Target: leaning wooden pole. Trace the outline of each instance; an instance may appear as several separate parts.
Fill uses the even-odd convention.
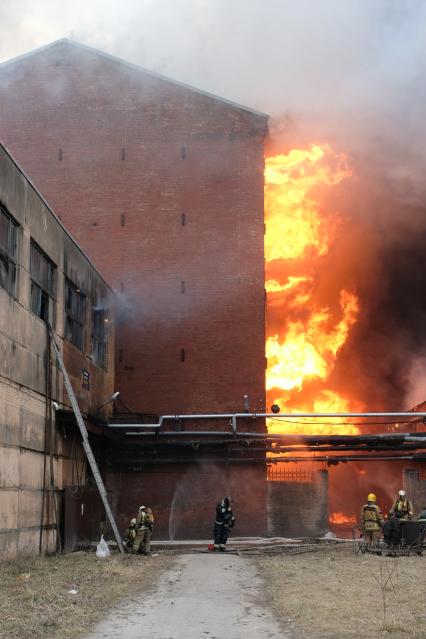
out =
[[[49,324],[49,331],[51,342],[64,378],[64,382],[67,393],[81,433],[83,447],[99,491],[109,521],[118,545],[120,552],[124,554],[124,549],[122,543],[121,537],[116,524],[108,499],[106,490],[88,439],[88,433],[81,414],[75,394],[72,388],[71,383],[60,352],[55,340],[51,326]]]

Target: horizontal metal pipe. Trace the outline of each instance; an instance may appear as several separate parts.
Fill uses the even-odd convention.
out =
[[[356,441],[360,440],[371,441],[377,440],[414,441],[419,442],[426,438],[423,433],[419,433],[418,437],[415,433],[381,433],[366,435],[311,435],[279,433],[275,434],[266,433],[244,432],[237,431],[238,438],[262,440],[270,442],[284,440],[299,442],[304,442],[308,441],[315,442],[327,441],[331,440],[336,441]],[[198,437],[221,436],[225,438],[234,438],[234,433],[223,431],[162,431],[155,433],[156,437]],[[124,434],[131,436],[136,436],[153,437],[154,433],[149,433],[137,431],[128,431]]]
[[[426,417],[426,412],[362,412],[330,413],[299,413],[232,413],[210,414],[200,414],[164,415],[160,417],[158,423],[149,424],[143,423],[131,424],[109,423],[108,427],[113,429],[117,428],[121,429],[125,428],[142,429],[160,429],[164,421],[200,420],[225,419],[229,419],[233,435],[237,432],[237,419],[272,419],[276,420],[285,419],[322,418],[332,419],[339,418],[367,418],[371,417],[378,418],[409,418],[413,420]]]
[[[353,455],[349,456],[338,456],[304,457],[296,456],[271,459],[263,457],[257,457],[251,458],[247,457],[235,458],[222,457],[198,458],[182,458],[182,457],[162,459],[138,459],[117,461],[115,465],[120,465],[125,464],[128,468],[130,463],[138,467],[142,467],[146,465],[161,464],[165,465],[174,464],[198,464],[221,463],[225,464],[234,463],[254,463],[266,465],[272,465],[278,463],[328,463],[329,465],[357,461],[396,461],[401,460],[426,461],[426,455],[419,456],[413,455],[390,455],[386,456],[372,455]]]

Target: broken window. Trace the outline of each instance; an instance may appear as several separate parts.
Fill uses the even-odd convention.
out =
[[[84,330],[86,301],[86,297],[76,285],[66,277],[65,282],[65,339],[69,341],[82,351],[84,350]]]
[[[92,358],[95,364],[103,368],[107,369],[107,347],[108,341],[107,328],[108,318],[106,310],[94,309],[92,315]]]
[[[54,264],[40,248],[33,242],[31,242],[30,263],[31,285],[31,308],[32,312],[45,321],[52,322],[53,312],[53,302],[55,282],[55,273],[56,269]]]
[[[6,290],[11,295],[15,298],[16,292],[17,256],[18,226],[0,205],[0,286]]]

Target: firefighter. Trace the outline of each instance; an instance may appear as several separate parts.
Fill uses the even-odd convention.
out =
[[[225,552],[225,548],[229,532],[229,530],[233,528],[235,524],[235,518],[232,510],[231,503],[232,501],[230,497],[225,497],[222,501],[217,503],[213,534],[214,536],[214,545],[213,550],[216,551]]]
[[[138,554],[141,544],[143,548],[143,543],[146,529],[147,521],[147,508],[144,506],[140,506],[135,525],[136,530],[136,534],[132,549],[132,554]]]
[[[150,553],[150,547],[154,522],[154,517],[151,509],[142,505],[139,509],[139,513],[136,519],[136,537],[131,551],[135,554],[141,552],[141,553],[148,556]]]
[[[361,514],[361,523],[363,536],[368,547],[376,545],[381,533],[381,529],[384,522],[384,518],[381,510],[376,501],[376,494],[370,493],[367,497],[367,503],[362,507]]]
[[[145,526],[145,530],[143,540],[143,555],[150,555],[150,548],[153,530],[154,524],[154,518],[151,507],[147,507],[146,511]]]
[[[129,526],[126,530],[124,534],[124,537],[123,542],[124,546],[128,552],[132,549],[136,536],[136,518],[132,518],[130,521],[130,525]]]
[[[389,516],[404,520],[413,518],[413,510],[412,505],[406,494],[405,490],[399,490],[398,496],[389,512]]]

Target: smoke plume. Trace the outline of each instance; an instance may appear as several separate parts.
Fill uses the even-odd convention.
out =
[[[426,367],[426,298],[424,294],[426,222],[424,174],[426,166],[426,121],[424,117],[426,49],[426,2],[422,0],[324,1],[252,0],[214,0],[124,0],[120,3],[102,0],[80,0],[59,6],[56,0],[3,0],[0,6],[0,60],[5,60],[65,35],[165,75],[271,114],[268,152],[281,152],[316,141],[326,142],[347,155],[354,177],[330,191],[328,207],[346,219],[345,230],[334,244],[316,276],[318,296],[326,299],[331,281],[351,282],[360,299],[362,315],[339,359],[332,377],[335,387],[369,403],[369,408],[401,407],[407,402],[419,403],[426,397],[421,378]]]

